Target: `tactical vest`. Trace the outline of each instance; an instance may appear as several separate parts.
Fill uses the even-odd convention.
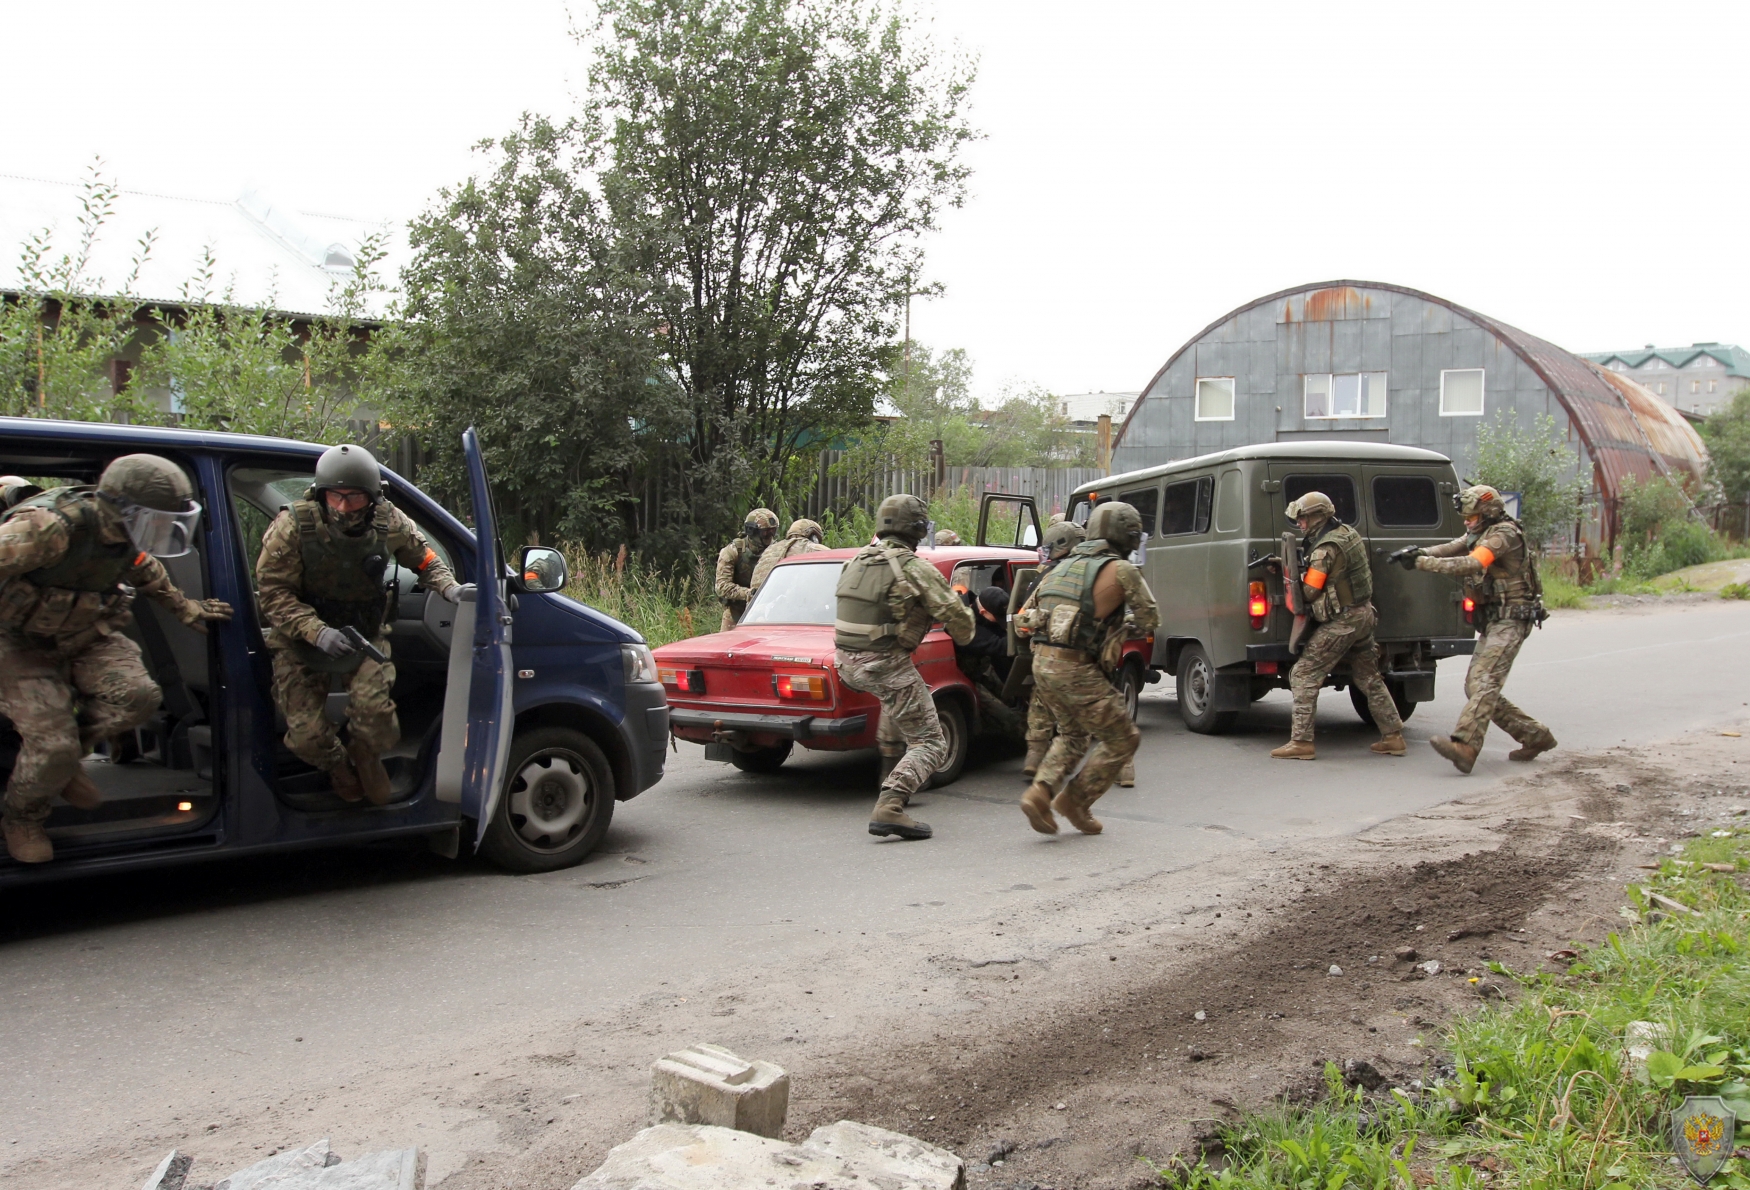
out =
[[[902,587],[901,594],[914,597],[919,594],[904,574],[902,562],[912,552],[890,539],[864,548],[844,565],[836,587],[835,646],[851,651],[886,652],[915,648],[923,633],[903,633],[913,617],[897,618],[889,600],[896,587]]]
[[[33,636],[62,636],[83,630],[104,618],[124,612],[130,596],[120,583],[140,552],[126,539],[112,544],[102,540],[102,510],[92,486],[58,488],[18,504],[1,519],[9,520],[28,509],[47,509],[63,522],[68,531],[68,549],[57,562],[9,579],[0,588],[0,627]]]
[[[1497,556],[1482,575],[1466,582],[1467,591],[1479,606],[1493,604],[1509,607],[1534,605],[1541,600],[1542,592],[1541,580],[1519,522],[1510,516],[1479,527],[1478,531],[1466,535],[1465,542],[1468,549],[1475,549],[1483,534],[1509,525],[1510,548]]]
[[[1352,526],[1333,521],[1312,545],[1330,544],[1335,546],[1343,560],[1342,574],[1334,576],[1330,585],[1341,605],[1338,611],[1370,601],[1372,593],[1371,567],[1368,560],[1366,542]]]
[[[301,600],[309,605],[326,625],[337,628],[354,627],[369,641],[380,635],[387,616],[389,599],[384,576],[391,559],[388,538],[393,522],[393,508],[380,501],[364,531],[354,537],[324,519],[321,506],[314,500],[295,501],[289,508],[297,525],[302,566]],[[364,656],[360,652],[335,660],[304,641],[294,641],[293,647],[300,660],[310,667],[325,670],[357,668]]]
[[[736,540],[737,556],[734,572],[735,585],[742,587],[750,586],[753,573],[763,551],[757,543],[744,537]]]
[[[1106,564],[1120,559],[1105,540],[1093,540],[1077,545],[1040,580],[1033,596],[1035,607],[1041,611],[1045,620],[1042,634],[1046,643],[1098,655],[1104,643],[1110,620],[1124,615],[1123,603],[1105,622],[1096,617],[1094,589],[1100,572]]]

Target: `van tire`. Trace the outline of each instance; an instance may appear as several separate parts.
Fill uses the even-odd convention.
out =
[[[1176,683],[1178,704],[1181,717],[1191,731],[1201,734],[1221,734],[1230,730],[1239,715],[1237,711],[1217,711],[1213,709],[1215,670],[1202,646],[1193,642],[1185,645],[1179,654],[1176,669]]]
[[[555,871],[579,863],[599,845],[612,820],[616,791],[612,769],[600,748],[587,735],[570,728],[548,726],[526,732],[513,740],[506,771],[506,788],[499,799],[479,851],[496,866],[516,874]],[[554,786],[548,791],[535,786],[544,776],[550,776]]]
[[[960,778],[967,759],[970,745],[970,732],[964,707],[958,698],[947,696],[935,698],[935,706],[942,731],[948,746],[948,754],[943,766],[934,773],[929,783],[929,788],[941,788]]]
[[[780,769],[793,750],[793,741],[786,740],[777,745],[746,751],[737,749],[732,752],[731,763],[740,771],[758,774],[774,773]]]
[[[1133,658],[1127,661],[1121,669],[1117,687],[1126,709],[1130,722],[1135,723],[1139,717],[1140,697],[1144,681],[1141,663]]]
[[[1407,721],[1411,716],[1417,704],[1407,701],[1402,683],[1387,678],[1386,685],[1401,719]],[[1377,726],[1364,694],[1357,684],[1351,682],[1347,690],[1353,707],[1363,723],[1369,726]]]

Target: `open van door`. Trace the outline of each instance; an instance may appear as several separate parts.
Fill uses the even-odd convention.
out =
[[[982,498],[975,546],[1037,548],[1041,541],[1041,531],[1033,497],[986,492]]]
[[[493,502],[475,429],[469,428],[463,435],[464,456],[468,470],[476,540],[475,590],[458,605],[451,646],[438,760],[437,796],[440,801],[459,803],[462,814],[477,822],[476,847],[485,833],[502,792],[512,731],[511,652],[511,618],[507,605],[506,570]]]

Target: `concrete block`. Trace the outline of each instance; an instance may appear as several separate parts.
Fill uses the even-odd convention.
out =
[[[709,1125],[660,1124],[646,1129],[611,1151],[601,1167],[575,1184],[572,1190],[743,1190],[748,1187],[878,1187],[882,1190],[965,1190],[964,1163],[954,1154],[911,1137],[847,1120],[820,1128],[799,1146]]]
[[[345,1161],[332,1151],[326,1138],[306,1148],[280,1153],[234,1173],[214,1185],[214,1190],[420,1190],[423,1174],[417,1148],[381,1151]]]
[[[653,1064],[649,1116],[651,1125],[668,1123],[713,1125],[773,1138],[781,1134],[788,1109],[789,1077],[780,1067],[765,1061],[746,1061],[721,1046],[698,1044],[670,1054]]]

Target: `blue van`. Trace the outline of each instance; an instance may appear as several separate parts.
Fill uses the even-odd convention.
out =
[[[47,483],[91,484],[111,459],[134,451],[162,455],[186,469],[204,511],[193,551],[164,562],[173,580],[192,598],[222,598],[236,607],[236,618],[198,635],[146,600],[135,601],[130,633],[164,695],[158,714],[85,765],[104,796],[100,807],[85,812],[57,800],[47,826],[57,857],[44,865],[17,865],[0,850],[0,885],[337,842],[420,836],[451,858],[467,843],[505,870],[548,871],[580,862],[600,843],[618,800],[629,799],[661,779],[668,737],[667,706],[649,648],[632,628],[546,588],[563,588],[565,576],[506,566],[478,441],[471,429],[462,440],[470,480],[473,532],[407,481],[384,469],[385,493],[419,528],[474,595],[458,606],[415,589],[413,573],[395,568],[391,638],[402,739],[384,757],[397,797],[380,808],[344,803],[328,788],[327,775],[303,763],[283,745],[284,723],[271,700],[271,666],[254,592],[254,569],[264,530],[309,485],[322,447],[291,440],[159,428],[0,417],[0,470]],[[0,771],[8,771],[20,740],[0,718]]]

